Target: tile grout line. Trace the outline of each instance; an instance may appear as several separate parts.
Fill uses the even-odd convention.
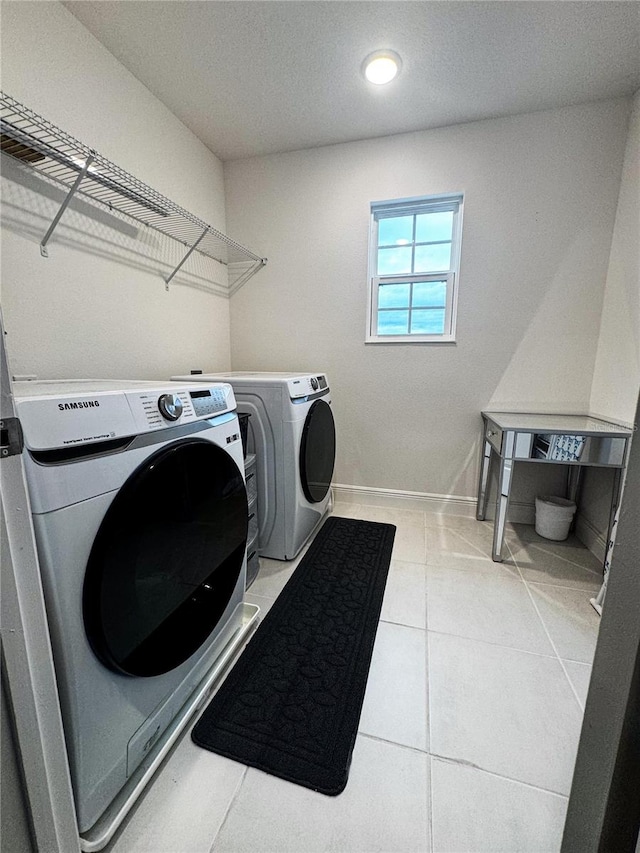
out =
[[[535,652],[497,642],[481,639],[482,638],[471,637],[444,631],[430,630],[428,633],[449,637],[466,640],[470,642],[475,642],[516,652],[529,655],[543,658],[549,660],[555,660],[558,654],[553,647],[553,653],[546,654],[539,652]]]
[[[472,770],[506,781],[540,792],[568,800],[568,795],[539,786],[492,771],[474,763],[468,761],[434,753],[430,753],[431,760],[437,760],[460,767],[466,768]]]
[[[229,803],[226,809],[223,817],[211,843],[209,850],[209,853],[213,853],[216,841],[223,829],[232,808],[238,797],[243,784],[248,772],[249,767],[245,766],[244,771],[241,776],[237,786],[229,801]]]
[[[407,750],[408,750],[422,756],[427,756],[431,754],[427,750],[396,741],[389,740],[378,735],[375,735],[359,729],[357,732],[357,736],[366,738],[377,742]]]
[[[434,843],[433,826],[434,820],[433,797],[433,780],[431,752],[431,724],[432,720],[431,707],[430,672],[429,638],[428,589],[428,571],[427,567],[428,553],[428,534],[426,512],[424,534],[425,538],[424,565],[425,590],[424,603],[425,627],[425,663],[426,667],[425,690],[425,696],[427,716],[427,745],[429,754],[428,763],[428,801],[425,805],[427,810],[427,822],[428,848],[433,853],[434,849]]]
[[[429,834],[430,850],[433,851],[434,847],[433,827],[434,821],[433,782],[433,775],[432,771],[433,767],[431,748],[431,691],[429,688],[429,633],[427,630],[425,645],[426,649],[427,667],[426,689],[427,695],[427,726],[429,758],[428,760],[429,768],[429,791],[427,807],[427,811]]]
[[[533,606],[553,649],[567,681],[583,715],[584,713],[584,706],[573,684],[562,659],[559,654],[556,646],[543,619],[534,597],[527,582],[522,574],[518,563],[511,549],[509,543],[507,543],[508,550],[521,577],[525,584],[526,589]]]
[[[595,595],[599,591],[599,587],[596,589],[590,589],[583,587],[566,585],[564,584],[555,584],[543,581],[533,581],[525,580],[525,583],[535,586],[544,586],[563,589],[568,589],[589,594],[592,593]]]
[[[513,777],[501,774],[477,764],[464,759],[432,752],[426,752],[418,748],[379,737],[362,731],[358,731],[358,736],[380,743],[405,750],[427,758],[431,761],[435,759],[458,766],[473,770],[538,791],[566,799],[570,795],[531,783]]]
[[[535,586],[548,586],[554,589],[567,589],[580,592],[592,593],[596,593],[599,589],[589,589],[582,586],[571,585],[571,582],[563,583],[553,583],[549,581],[533,581],[525,579],[515,562],[515,558],[513,558],[513,566],[519,574],[517,575],[507,569],[504,563],[495,563],[488,558],[485,558],[486,563],[495,566],[504,566],[504,572],[488,572],[478,568],[469,568],[457,566],[453,568],[449,568],[444,561],[441,563],[431,563],[427,562],[427,567],[435,569],[447,569],[451,572],[460,575],[474,575],[480,577],[490,577],[500,581],[508,581],[521,582]],[[511,563],[505,564],[511,567]]]
[[[383,622],[386,624],[409,628],[416,630],[426,631],[426,628],[420,626],[409,624],[405,622],[401,622],[387,618],[387,619],[380,618],[378,622]]]

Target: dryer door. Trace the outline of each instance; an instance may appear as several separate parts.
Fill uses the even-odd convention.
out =
[[[231,597],[242,568],[247,538],[247,499],[243,477],[230,455],[210,441],[194,438],[167,445],[147,459],[124,484],[112,502],[97,535],[88,562],[83,591],[84,624],[92,648],[101,661],[112,670],[134,676],[155,676],[169,671],[188,659],[205,641],[219,621]]]
[[[335,459],[335,428],[333,416],[330,406],[324,400],[316,400],[309,409],[302,432],[300,454],[300,468],[301,484],[307,500],[312,503],[318,503],[324,499],[330,487]]]

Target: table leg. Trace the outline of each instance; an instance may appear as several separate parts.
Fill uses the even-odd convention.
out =
[[[608,526],[604,565],[604,571],[606,575],[611,565],[612,554],[615,541],[615,532],[614,527],[616,520],[616,514],[620,503],[623,481],[623,473],[622,469],[616,469],[614,475],[614,481],[612,489],[612,493],[609,522]]]
[[[490,468],[492,447],[488,441],[484,441],[480,462],[480,469],[478,489],[476,518],[481,521],[485,519],[488,499],[488,479]]]
[[[567,498],[579,506],[579,498],[582,481],[582,465],[568,465],[567,482]],[[572,520],[570,528],[572,532],[575,528],[577,516],[577,511]]]
[[[497,562],[503,562],[502,552],[513,470],[513,459],[514,433],[510,432],[503,435],[503,455],[501,459],[495,517],[492,559]]]

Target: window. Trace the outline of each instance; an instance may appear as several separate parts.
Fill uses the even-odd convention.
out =
[[[460,253],[463,198],[460,194],[372,203],[369,270],[369,304],[367,342],[443,342],[455,340],[455,321]]]

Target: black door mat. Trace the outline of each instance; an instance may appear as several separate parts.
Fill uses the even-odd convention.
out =
[[[327,520],[294,573],[192,732],[193,742],[216,753],[325,794],[336,795],[345,789],[358,726],[396,529],[391,525],[332,516]]]

